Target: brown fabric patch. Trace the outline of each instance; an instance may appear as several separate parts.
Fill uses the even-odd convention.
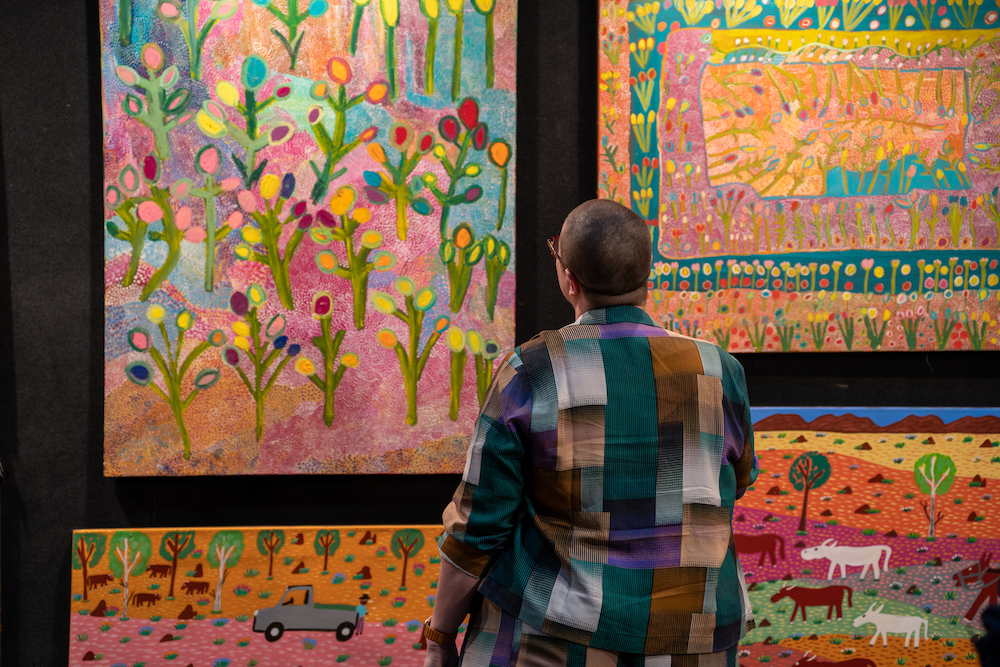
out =
[[[515,667],[551,667],[568,666],[568,645],[566,641],[561,639],[536,635],[522,634],[520,648]]]
[[[716,625],[716,614],[693,614],[690,621],[689,640],[687,651],[689,653],[712,653],[714,646],[714,632]]]
[[[559,411],[558,419],[558,431],[556,469],[561,471],[573,468],[599,467],[604,465],[605,438],[605,405],[588,405]]]
[[[490,554],[482,552],[458,541],[449,535],[440,545],[441,552],[457,566],[472,576],[481,577],[490,560]]]
[[[576,469],[563,471],[554,471],[534,466],[533,471],[534,475],[533,498],[544,510],[544,514],[571,522],[573,517],[573,512],[581,512],[581,471]]]
[[[589,562],[607,564],[607,548],[610,530],[610,513],[593,513],[581,512],[575,514],[574,524],[572,530],[569,553],[572,558]]]
[[[653,616],[665,612],[703,613],[707,573],[705,568],[661,568],[654,571],[651,595],[650,616],[650,628],[654,626]]]

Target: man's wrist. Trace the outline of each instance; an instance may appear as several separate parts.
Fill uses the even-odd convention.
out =
[[[432,615],[426,619],[423,625],[423,637],[438,644],[445,645],[450,645],[456,643],[457,632],[447,633],[436,630],[431,627]]]

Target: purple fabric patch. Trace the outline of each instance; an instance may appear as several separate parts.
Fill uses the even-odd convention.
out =
[[[631,337],[670,337],[671,333],[660,327],[628,322],[622,322],[622,323],[599,325],[600,334],[602,339],[613,339]]]
[[[608,565],[633,569],[640,568],[650,569],[680,566],[683,525],[671,525],[636,531],[611,531],[608,544]]]
[[[550,430],[532,434],[532,445],[530,448],[532,463],[535,467],[550,470],[555,470],[557,460],[558,430]]]

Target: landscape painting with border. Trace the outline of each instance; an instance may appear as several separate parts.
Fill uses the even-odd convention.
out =
[[[970,638],[985,631],[979,614],[1000,596],[1000,521],[991,494],[1000,479],[1000,409],[814,408],[753,408],[760,475],[734,507],[735,547],[744,569],[756,625],[740,643],[738,660],[743,667],[765,663],[772,667],[842,665],[846,667],[949,667],[979,664]],[[167,528],[75,531],[73,535],[70,665],[103,664],[293,665],[422,665],[419,626],[433,608],[440,560],[434,540],[442,534],[441,526],[264,526],[249,528]],[[365,624],[359,628],[357,605],[366,605]],[[295,629],[299,612],[310,627]]]
[[[938,667],[980,664],[970,638],[985,634],[980,612],[1000,598],[1000,519],[991,494],[1000,481],[1000,409],[920,408],[777,408],[752,408],[760,475],[736,506],[734,519],[735,545],[745,572],[756,625],[741,642],[738,659],[744,667],[768,662],[770,667],[841,665],[845,667]]]
[[[662,2],[600,1],[598,195],[628,205],[649,223],[653,253],[647,311],[669,329],[712,340],[732,352],[975,350],[1000,350],[998,317],[1000,208],[1000,27],[995,0],[666,0]]]
[[[513,346],[515,284],[516,0],[101,0],[104,155],[105,415],[104,472],[108,476],[461,472],[476,415],[500,355]]]

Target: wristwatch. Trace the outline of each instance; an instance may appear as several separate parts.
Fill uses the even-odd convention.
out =
[[[457,632],[451,633],[445,633],[432,629],[430,625],[432,618],[432,616],[426,619],[423,625],[423,629],[422,633],[423,637],[438,644],[444,645],[456,643]]]

